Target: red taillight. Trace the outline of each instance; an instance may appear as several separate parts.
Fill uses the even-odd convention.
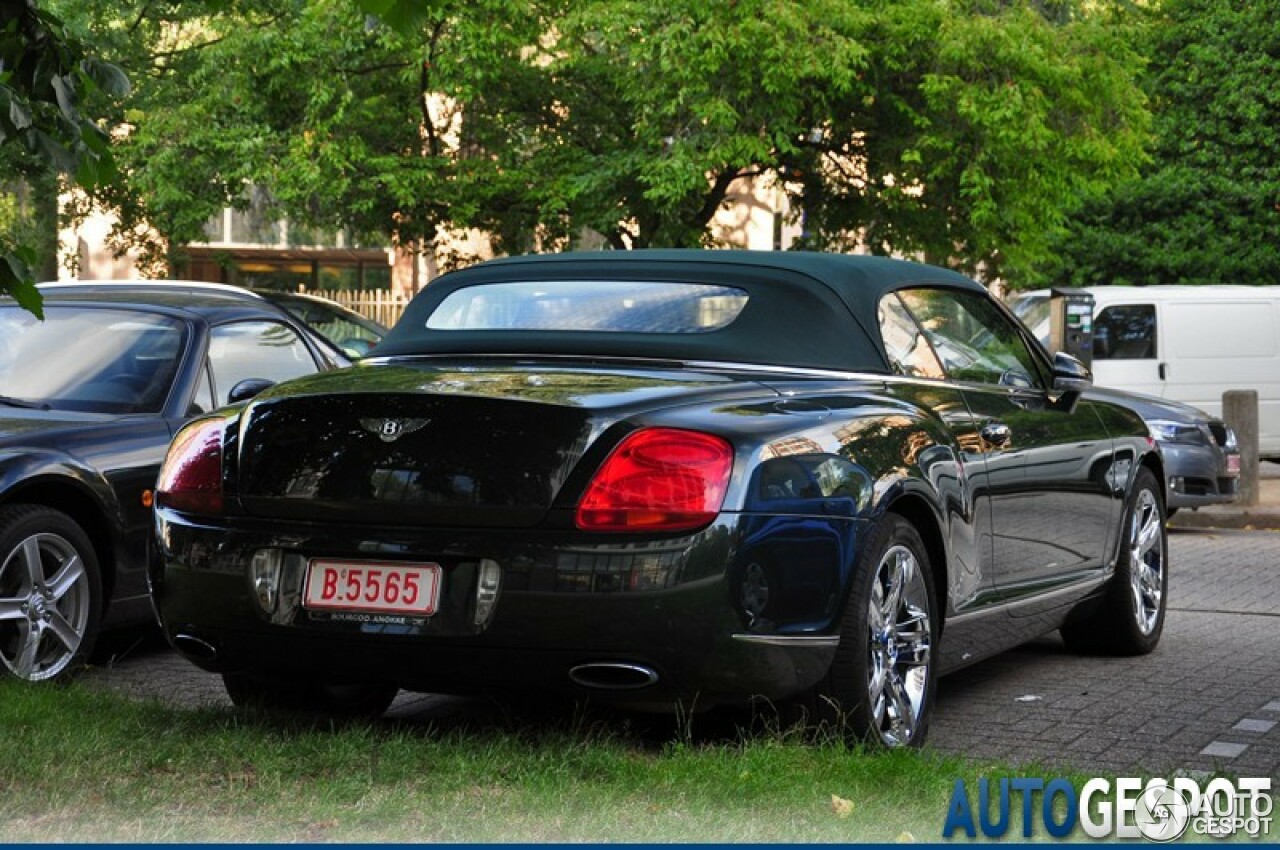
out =
[[[206,419],[189,424],[178,433],[170,447],[160,473],[156,489],[156,504],[161,507],[169,507],[180,511],[199,514],[218,514],[223,508],[222,470],[222,446],[224,423],[222,419]]]
[[[576,523],[579,529],[595,531],[674,531],[698,528],[711,522],[719,511],[727,488],[733,460],[733,449],[726,440],[711,434],[667,428],[650,428],[633,432],[617,446],[597,472],[578,505]]]

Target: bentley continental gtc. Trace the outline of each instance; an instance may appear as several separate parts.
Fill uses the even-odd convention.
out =
[[[221,673],[234,702],[335,713],[381,711],[398,688],[432,692],[560,693],[657,710],[765,701],[836,715],[851,734],[885,746],[918,745],[926,735],[938,676],[1055,630],[1079,651],[1124,654],[1148,653],[1161,636],[1168,577],[1161,458],[1140,417],[1121,406],[1085,397],[1090,373],[1066,354],[1052,358],[982,286],[954,272],[891,259],[780,252],[641,251],[502,259],[443,276],[420,294],[369,360],[349,369],[292,380],[185,426],[172,445],[158,480],[152,590],[169,641],[197,665]]]

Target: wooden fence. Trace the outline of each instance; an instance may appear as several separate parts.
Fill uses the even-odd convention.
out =
[[[387,290],[311,290],[299,285],[298,293],[325,298],[336,302],[364,316],[390,327],[398,320],[408,302],[394,292]]]

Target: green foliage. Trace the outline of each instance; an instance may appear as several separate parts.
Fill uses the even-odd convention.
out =
[[[1132,81],[1139,63],[1114,15],[1069,3],[1022,0],[873,0],[490,0],[420,3],[403,0],[231,0],[174,4],[111,0],[91,12],[67,2],[64,10],[140,82],[116,117],[130,129],[116,147],[130,186],[104,194],[122,213],[121,235],[164,248],[200,238],[203,223],[222,206],[250,207],[311,227],[344,228],[417,246],[446,243],[440,235],[472,227],[488,232],[502,251],[566,248],[592,234],[617,247],[710,245],[709,223],[739,177],[773,181],[803,212],[807,246],[841,249],[863,241],[879,252],[908,252],[989,275],[1024,273],[1045,259],[1049,236],[1062,225],[1063,210],[1131,173],[1140,160],[1148,113]]]
[[[928,260],[991,276],[1023,277],[1046,256],[1049,236],[1064,225],[1065,210],[1130,173],[1141,160],[1148,119],[1144,100],[1132,81],[1141,59],[1127,43],[1125,22],[1105,11],[1048,18],[1029,3],[943,3],[922,1],[878,3],[876,25],[865,41],[870,47],[867,75],[874,86],[849,103],[818,146],[819,160],[805,170],[804,202],[815,244],[838,247],[850,244],[846,234],[859,231],[874,252],[921,252]]]
[[[0,160],[9,176],[34,177],[59,172],[88,190],[118,179],[107,133],[94,118],[103,99],[124,97],[129,91],[129,81],[119,68],[96,58],[82,42],[69,36],[58,18],[36,7],[33,0],[18,0],[0,5]],[[40,316],[40,297],[34,286],[34,268],[40,257],[34,245],[18,241],[12,228],[0,229],[0,293],[11,293],[21,305]]]
[[[1046,269],[1051,279],[1071,285],[1182,283],[1280,283],[1280,5],[1262,0],[1165,0],[1149,29],[1146,42],[1151,64],[1145,81],[1156,112],[1153,160],[1136,179],[1123,182],[1104,197],[1083,206],[1060,245],[1057,261]]]
[[[842,0],[759,0],[707,3],[696,0],[600,0],[578,4],[555,24],[558,37],[550,47],[546,69],[564,113],[532,129],[540,139],[524,164],[530,175],[541,175],[539,190],[555,207],[567,210],[574,226],[586,226],[605,234],[616,247],[693,246],[707,242],[706,227],[736,176],[775,174],[799,154],[801,142],[860,85],[866,50],[858,38],[868,25],[867,13]]]
[[[914,751],[869,755],[832,741],[812,743],[782,732],[750,738],[713,738],[700,731],[716,719],[696,714],[660,748],[631,730],[622,718],[547,708],[537,717],[506,714],[477,700],[456,705],[455,715],[346,725],[265,717],[227,709],[179,710],[82,687],[36,688],[0,679],[0,727],[23,745],[0,748],[0,832],[8,842],[64,841],[341,842],[824,842],[889,842],[908,831],[921,841],[937,838],[955,780],[1009,774],[1014,768]],[[833,794],[854,803],[846,815],[833,811]]]

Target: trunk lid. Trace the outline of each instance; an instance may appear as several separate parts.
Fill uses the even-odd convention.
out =
[[[656,408],[772,392],[749,380],[674,370],[624,370],[526,365],[367,365],[311,376],[263,394],[246,408],[240,433],[233,487],[245,512],[255,516],[358,523],[521,528],[536,525],[546,515],[576,464],[603,430],[625,417]]]

